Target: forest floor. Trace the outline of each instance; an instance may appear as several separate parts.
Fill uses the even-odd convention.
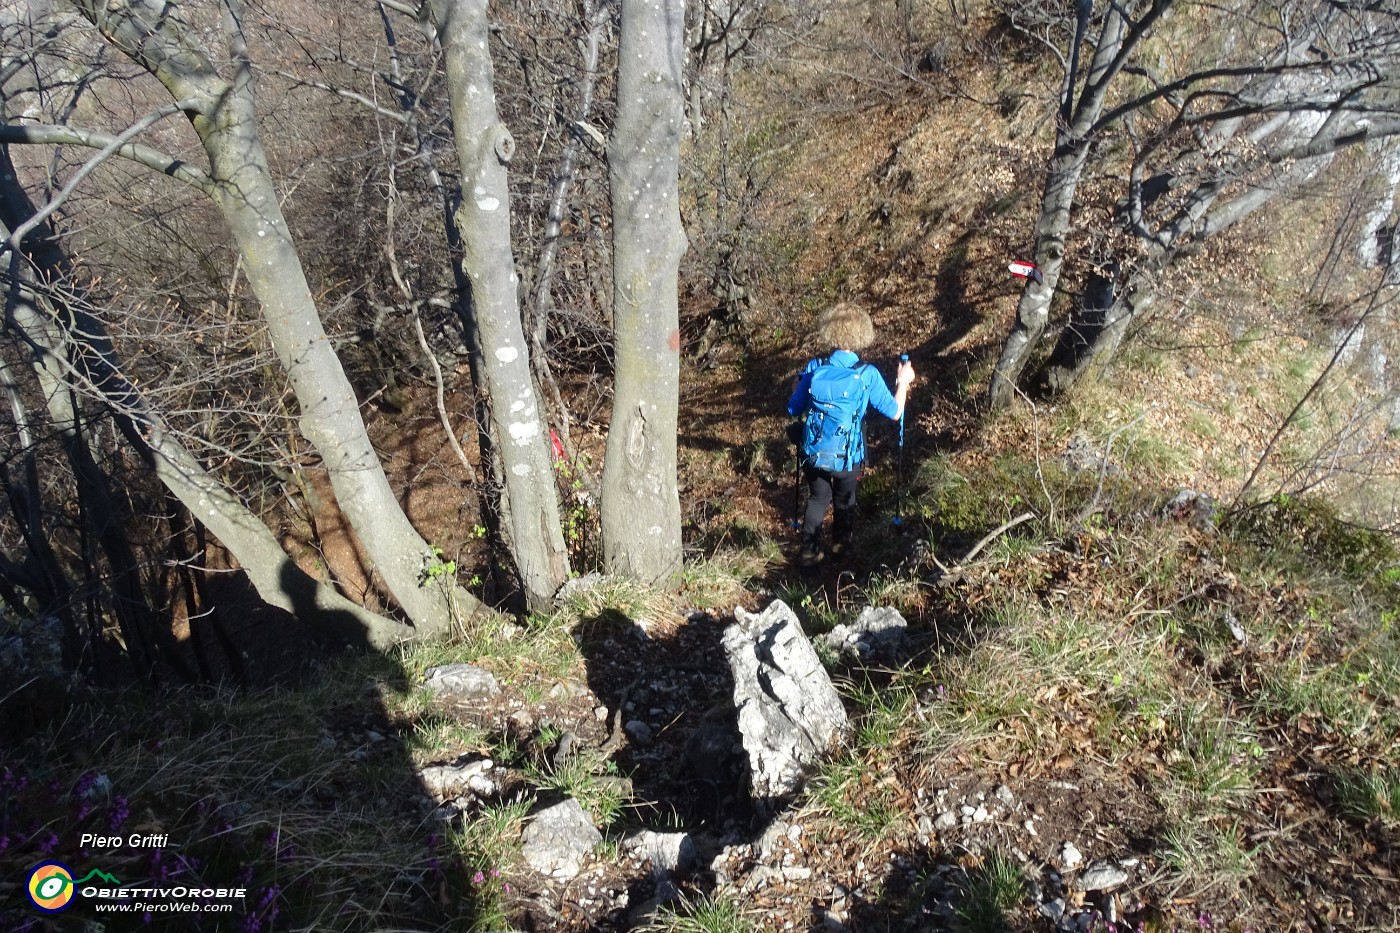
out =
[[[1396,554],[1392,544],[1310,498],[1268,496],[1323,457],[1362,393],[1346,378],[1318,394],[1307,425],[1274,435],[1332,352],[1327,321],[1277,320],[1256,294],[1284,303],[1295,283],[1236,276],[1201,301],[1199,280],[1165,282],[1162,306],[1111,368],[1064,399],[1025,398],[1011,411],[989,417],[977,402],[1018,293],[1004,267],[1026,247],[1042,149],[989,77],[987,85],[920,89],[892,102],[844,101],[799,125],[754,206],[756,225],[784,242],[750,270],[745,304],[716,311],[702,290],[687,292],[685,334],[693,350],[717,317],[730,332],[686,361],[679,451],[688,564],[678,596],[607,582],[543,616],[382,658],[331,658],[276,619],[229,604],[230,627],[253,682],[246,688],[173,688],[158,695],[79,693],[21,725],[0,754],[0,929],[78,929],[28,910],[19,880],[43,857],[132,878],[247,886],[236,924],[147,916],[145,928],[272,930],[925,930],[1107,930],[1355,931],[1400,929],[1400,646],[1395,642]],[[736,606],[754,609],[784,599],[814,639],[870,604],[897,607],[910,624],[904,649],[869,665],[826,657],[856,730],[795,801],[776,811],[753,806],[731,745],[730,673],[718,641]],[[919,369],[901,452],[890,425],[873,425],[857,543],[846,562],[803,575],[795,567],[793,459],[781,410],[792,375],[820,349],[805,338],[819,309],[841,297],[870,308],[880,337],[868,355],[889,378],[900,351]],[[411,518],[488,599],[501,593],[463,472],[446,448],[427,391],[370,421]],[[520,837],[533,806],[577,798],[605,836],[576,877],[546,879],[520,859]],[[280,528],[289,549],[359,599],[374,596],[332,509]],[[490,757],[500,777],[496,791],[446,814],[420,778],[425,765]],[[490,670],[503,690],[489,699],[443,702],[420,689],[427,667],[464,660]],[[626,846],[639,827],[689,833],[698,850],[693,866],[658,875]],[[1350,519],[1392,516],[1396,489],[1375,477],[1323,486]],[[1264,455],[1257,509],[1166,508],[1183,488],[1229,505]],[[579,569],[596,559],[596,525],[587,499],[569,491]],[[580,476],[596,475],[606,424],[586,420],[574,429]],[[165,849],[82,845],[82,833],[168,834]],[[1096,864],[1123,872],[1123,880],[1085,891],[1079,883]],[[1028,510],[1034,516],[963,559],[986,534]],[[1393,474],[1393,449],[1371,446],[1373,472]],[[1219,265],[1253,253],[1244,228]],[[1301,267],[1285,248],[1269,269]]]

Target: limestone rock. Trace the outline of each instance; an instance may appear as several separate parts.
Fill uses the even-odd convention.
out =
[[[489,759],[461,760],[451,764],[431,765],[419,770],[418,776],[425,789],[438,801],[450,800],[468,792],[480,797],[489,797],[498,792],[498,786],[491,774],[494,767],[493,760]]]
[[[757,798],[779,798],[800,790],[805,774],[846,732],[850,725],[840,698],[792,610],[778,599],[757,615],[736,608],[736,622],[723,633],[722,644],[734,679],[733,695],[741,740],[749,761],[751,793]]]
[[[523,835],[522,855],[528,864],[539,873],[550,877],[567,880],[577,876],[581,870],[583,861],[602,838],[589,817],[576,800],[569,799],[537,812],[526,826]]]
[[[556,607],[563,608],[572,600],[583,596],[604,582],[603,576],[596,572],[592,572],[566,581],[555,594],[553,598]]]
[[[426,671],[424,685],[428,690],[437,695],[448,695],[460,697],[476,697],[496,695],[502,691],[493,675],[483,669],[463,663],[455,663],[430,668]]]
[[[626,838],[622,844],[623,851],[633,856],[651,861],[653,872],[664,873],[674,872],[683,873],[694,868],[696,857],[696,846],[691,836],[684,832],[661,832],[644,830]]]
[[[1109,891],[1127,882],[1128,878],[1127,873],[1118,867],[1106,862],[1096,862],[1085,869],[1074,882],[1074,889],[1087,892],[1102,891]]]
[[[826,644],[836,653],[862,660],[891,651],[901,643],[906,633],[907,622],[894,607],[871,607],[864,608],[853,624],[837,624],[825,637]]]

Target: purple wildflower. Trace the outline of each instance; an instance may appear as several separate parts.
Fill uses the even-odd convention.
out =
[[[97,775],[91,771],[86,771],[80,776],[73,789],[73,797],[81,799],[86,797],[97,782]]]
[[[129,803],[126,797],[122,795],[118,795],[114,797],[114,804],[112,812],[108,820],[108,825],[109,829],[115,831],[125,824],[130,815]]]

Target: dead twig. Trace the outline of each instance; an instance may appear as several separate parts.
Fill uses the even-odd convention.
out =
[[[977,542],[967,553],[963,558],[949,566],[944,565],[935,555],[930,555],[934,562],[945,577],[950,576],[959,571],[972,561],[986,546],[1002,534],[1023,523],[1035,518],[1035,512],[1025,512],[1006,522],[990,532]]]
[[[416,308],[412,318],[414,330],[419,344],[433,371],[436,391],[436,410],[450,446],[463,466],[471,483],[475,485],[478,481],[476,473],[458,439],[450,421],[445,403],[444,380],[440,364],[427,341]]]

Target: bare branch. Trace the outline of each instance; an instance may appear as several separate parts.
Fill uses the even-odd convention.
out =
[[[190,185],[206,194],[213,194],[214,183],[207,173],[183,160],[147,146],[125,142],[123,136],[114,136],[102,131],[82,129],[68,126],[0,124],[0,144],[47,145],[73,145],[106,150],[116,144],[100,161],[110,155],[117,155]],[[161,116],[170,115],[160,111]]]
[[[379,0],[379,4],[384,7],[397,11],[413,18],[416,20],[420,20],[424,18],[423,12],[419,6],[411,4],[399,2],[396,0]]]
[[[288,71],[276,70],[273,73],[288,79],[295,85],[312,88],[330,93],[351,101],[360,104],[378,115],[394,121],[402,125],[409,125],[413,112],[388,108],[361,94],[346,88],[319,81],[314,81]]]

